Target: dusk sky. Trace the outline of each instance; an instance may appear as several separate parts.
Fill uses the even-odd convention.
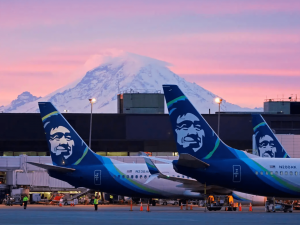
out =
[[[122,50],[169,62],[171,70],[189,81],[194,82],[232,103],[246,107],[261,107],[265,98],[288,97],[292,94],[300,96],[300,0],[165,0],[110,0],[106,1],[98,0],[19,0],[0,1],[0,106],[8,104],[24,91],[28,91],[37,96],[44,96],[84,75],[86,70],[96,66],[95,55]]]

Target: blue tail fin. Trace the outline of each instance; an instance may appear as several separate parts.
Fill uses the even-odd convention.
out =
[[[199,159],[228,158],[235,157],[231,148],[223,143],[201,115],[194,107],[187,98],[182,92],[177,85],[163,85],[164,94],[169,112],[170,117],[172,126],[176,140],[177,148],[179,154],[183,153],[187,153],[196,157]]]
[[[252,120],[254,135],[255,137],[253,153],[261,157],[282,158],[290,158],[286,151],[280,143],[266,122],[260,114],[252,114]]]
[[[95,154],[89,148],[81,138],[72,127],[55,107],[49,102],[39,102],[39,107],[46,136],[53,163],[54,165],[63,166],[89,165],[93,163],[99,163],[99,160]]]

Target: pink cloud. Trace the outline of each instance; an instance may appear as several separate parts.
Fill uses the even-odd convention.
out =
[[[158,17],[169,15],[199,14],[206,15],[219,15],[249,13],[300,12],[300,2],[297,0],[291,0],[287,1],[281,0],[252,0],[247,1],[231,0],[225,1],[221,0],[207,1],[140,1],[136,0],[128,1],[101,1],[97,0],[83,1],[70,0],[62,1],[11,1],[4,1],[0,3],[0,26],[5,27],[19,27],[19,26],[39,24],[51,26],[55,24],[74,24],[86,19],[102,18],[104,23],[106,18],[116,18],[149,17]]]

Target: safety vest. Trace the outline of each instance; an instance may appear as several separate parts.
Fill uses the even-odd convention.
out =
[[[23,199],[23,201],[28,201],[28,197],[26,195]]]
[[[98,204],[98,199],[95,198],[94,200],[94,204]]]

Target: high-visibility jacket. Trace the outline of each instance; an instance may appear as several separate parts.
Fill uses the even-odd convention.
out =
[[[28,201],[28,197],[26,195],[23,199],[23,201]]]
[[[95,198],[94,200],[94,204],[98,204],[98,199]]]

